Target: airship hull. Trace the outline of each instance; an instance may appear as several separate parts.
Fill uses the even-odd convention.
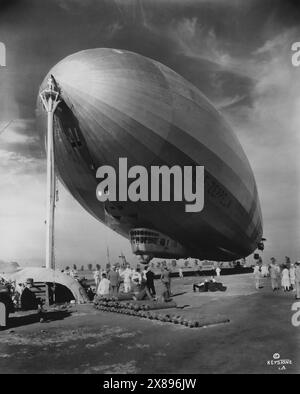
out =
[[[131,52],[108,49],[92,49],[79,52],[64,59],[50,70],[49,74],[53,75],[61,91],[61,102],[54,116],[55,164],[61,180],[83,207],[102,222],[129,239],[132,228],[147,228],[159,231],[181,244],[187,256],[203,259],[227,261],[246,256],[254,251],[262,236],[262,218],[255,179],[246,155],[232,130],[221,115],[199,90],[172,70],[153,60]],[[120,158],[127,158],[129,166],[141,165],[147,168],[154,165],[205,166],[204,209],[200,212],[186,213],[184,202],[133,202],[99,203],[96,194],[97,184],[96,171],[99,166],[109,165],[117,169]],[[46,114],[38,100],[37,117],[39,128],[46,137]],[[46,87],[47,76],[42,84],[41,89]]]

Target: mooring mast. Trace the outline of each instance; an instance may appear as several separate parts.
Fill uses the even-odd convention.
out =
[[[47,88],[40,93],[40,98],[47,113],[47,190],[46,227],[46,268],[50,268],[55,269],[54,250],[54,216],[56,192],[56,180],[54,158],[54,130],[53,123],[55,110],[60,102],[60,93],[54,78],[51,74],[47,83]]]

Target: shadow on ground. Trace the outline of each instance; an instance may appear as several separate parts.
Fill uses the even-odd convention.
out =
[[[0,328],[0,331],[4,331],[23,326],[31,325],[40,322],[41,317],[45,323],[49,323],[55,321],[62,320],[70,316],[72,314],[68,311],[48,311],[41,314],[35,311],[31,311],[26,314],[24,314],[17,316],[10,315],[8,322],[8,325],[4,328]]]

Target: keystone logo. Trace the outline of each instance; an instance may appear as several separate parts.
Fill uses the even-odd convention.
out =
[[[280,371],[284,371],[290,366],[293,364],[292,360],[288,359],[281,359],[281,355],[278,353],[274,353],[272,357],[272,360],[269,360],[265,363],[269,366],[272,366],[277,368]]]

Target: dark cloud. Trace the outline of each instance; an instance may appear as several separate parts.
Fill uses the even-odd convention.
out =
[[[179,38],[168,34],[182,21],[195,20],[194,42],[198,40],[200,54],[208,36],[212,31],[221,49],[233,56],[246,56],[262,44],[265,37],[265,30],[268,20],[272,19],[272,26],[296,23],[297,7],[295,3],[276,0],[254,1],[155,1],[133,1],[107,0],[99,1],[57,0],[40,2],[40,0],[23,0],[3,3],[3,11],[0,15],[0,35],[7,44],[9,70],[14,73],[14,98],[20,109],[20,117],[33,117],[37,92],[40,82],[51,67],[62,58],[74,52],[91,47],[112,47],[131,50],[160,61],[173,68],[199,87],[212,99],[217,98],[220,94],[231,96],[244,96],[251,87],[251,83],[248,78],[226,71],[222,75],[222,68],[210,62],[186,58],[187,54],[178,54]]]
[[[37,204],[44,213],[44,207],[41,201],[45,167],[44,150],[35,128],[34,113],[39,85],[50,68],[65,56],[83,49],[95,47],[111,47],[130,50],[155,59],[170,67],[195,85],[219,107],[233,126],[249,158],[257,180],[265,223],[265,234],[273,254],[287,254],[289,250],[296,257],[299,247],[292,244],[299,234],[294,236],[297,226],[297,203],[299,196],[297,159],[298,155],[300,117],[297,105],[300,101],[299,70],[292,70],[290,63],[290,43],[300,39],[300,6],[297,1],[277,0],[62,0],[10,0],[0,2],[0,38],[7,46],[7,66],[0,74],[0,121],[22,118],[28,119],[14,122],[0,137],[1,179],[5,178],[8,185],[12,183],[20,187],[23,177],[27,175],[28,179],[26,204],[33,210],[32,216],[39,220],[42,215],[33,211]],[[92,219],[76,206],[70,208],[70,199],[60,210],[69,213],[68,221],[78,215],[73,236],[65,232],[64,223],[60,224],[64,240],[61,250],[72,251],[72,240],[83,238],[75,231],[86,222],[88,238],[98,230],[91,223]],[[20,206],[19,217],[23,216],[24,202],[16,199],[21,192],[15,192],[16,201],[11,201],[12,190],[7,185],[5,205],[15,212],[15,204]],[[97,240],[89,245],[95,255],[99,255],[93,245],[98,245]],[[32,187],[39,174],[41,183],[38,188]],[[84,243],[81,249],[89,252]],[[10,235],[14,239],[13,225]]]
[[[191,57],[189,53],[180,53],[180,37],[170,34],[188,23],[194,23],[194,35],[191,40],[198,47],[197,52],[201,55],[209,43],[208,37],[213,34],[220,50],[235,56],[248,56],[266,40],[266,27],[271,20],[273,30],[286,24],[290,26],[296,23],[299,8],[296,3],[277,0],[225,1],[201,1],[151,0],[147,1],[107,0],[98,1],[60,0],[45,1],[35,0],[21,0],[23,1],[2,2],[0,17],[0,36],[7,45],[8,68],[13,74],[13,97],[19,108],[21,118],[33,117],[38,88],[44,76],[52,66],[64,57],[77,51],[91,47],[112,47],[134,51],[155,59],[171,67],[197,86],[212,100],[218,102],[221,97],[248,97],[244,103],[251,103],[251,78],[225,69],[211,59]],[[195,48],[190,49],[195,53]]]

